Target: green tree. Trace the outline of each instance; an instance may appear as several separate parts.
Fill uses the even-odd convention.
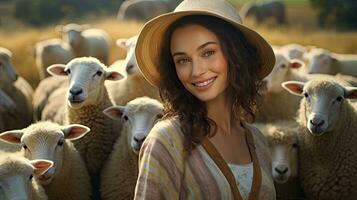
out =
[[[319,25],[326,27],[335,27],[339,29],[357,29],[357,0],[310,0],[313,7],[317,9],[318,13],[318,19]]]

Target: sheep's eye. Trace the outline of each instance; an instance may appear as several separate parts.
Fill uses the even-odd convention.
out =
[[[29,176],[29,180],[32,180],[33,179],[33,175],[32,174]]]
[[[303,95],[307,98],[309,95],[305,92]]]
[[[297,143],[294,143],[292,146],[293,148],[297,148],[298,147]]]
[[[335,99],[339,102],[341,102],[343,99],[343,97],[341,96],[339,96]]]
[[[72,70],[68,69],[65,71],[68,76],[71,72],[71,71]]]
[[[280,66],[282,67],[280,68],[285,68],[287,66],[284,64]]]
[[[96,74],[98,76],[100,76],[104,73],[101,71],[97,71]]]
[[[64,144],[64,140],[62,139],[61,138],[58,142],[58,146],[62,146]]]
[[[125,121],[129,121],[127,120],[129,119],[128,116],[124,115],[123,117]]]
[[[161,114],[157,114],[156,118],[159,119],[160,119],[164,116]]]
[[[24,144],[22,144],[22,147],[25,149],[29,148]]]

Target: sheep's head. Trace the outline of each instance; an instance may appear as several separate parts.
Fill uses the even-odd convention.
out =
[[[41,184],[44,185],[49,184],[56,175],[61,171],[63,164],[63,156],[64,148],[68,148],[65,140],[75,140],[80,138],[89,132],[89,128],[85,126],[75,124],[66,126],[62,126],[51,122],[39,122],[31,125],[27,128],[20,130],[7,131],[0,134],[0,139],[5,140],[3,141],[14,143],[21,144],[24,152],[25,157],[31,160],[38,159],[44,159],[52,161],[53,165],[46,173],[36,177]]]
[[[127,127],[128,141],[128,145],[135,153],[139,152],[142,144],[157,120],[161,118],[163,114],[163,107],[161,103],[156,100],[145,97],[141,97],[128,102],[126,106],[113,106],[108,108],[103,111],[107,116],[113,119],[122,119]]]
[[[140,72],[139,69],[135,54],[135,48],[137,41],[138,36],[134,36],[130,38],[129,39],[123,38],[118,39],[116,42],[117,45],[127,51],[127,53],[123,66],[125,66],[125,71],[126,69],[127,74],[135,74],[139,72]]]
[[[104,81],[107,80],[119,80],[125,77],[118,72],[114,71],[109,71],[105,65],[101,63],[98,59],[91,57],[82,57],[80,58],[76,58],[70,61],[67,65],[59,64],[54,64],[47,68],[48,72],[53,75],[60,75],[67,76],[70,82],[67,94],[68,100],[68,105],[75,109],[78,108],[89,105],[96,105],[101,98],[105,90]]]
[[[283,55],[279,53],[275,53],[276,61],[272,71],[271,72],[267,77],[265,77],[263,81],[266,85],[267,93],[277,93],[283,90],[280,83],[284,82],[289,73],[292,73],[292,70],[296,70],[300,68],[300,67],[304,65],[302,61],[296,60],[297,59],[290,60]]]
[[[0,86],[6,85],[16,81],[18,76],[15,69],[12,64],[11,61],[12,53],[7,49],[0,47]]]
[[[88,25],[81,25],[73,23],[71,23],[64,26],[59,25],[59,26],[56,27],[56,30],[58,33],[59,31],[62,36],[63,41],[64,41],[69,44],[72,48],[77,48],[81,40],[81,34],[86,28],[87,30]]]
[[[31,161],[23,157],[18,153],[11,153],[1,152],[0,159],[0,199],[32,199],[32,186],[33,176],[40,175],[46,172],[54,164],[50,161],[46,160],[33,160]]]
[[[308,72],[312,74],[315,73],[331,74],[335,74],[332,64],[338,60],[333,56],[333,54],[327,50],[318,48],[314,48],[316,49],[312,49],[307,53],[306,57],[308,64]]]
[[[353,87],[345,87],[332,80],[328,80],[316,79],[317,80],[312,80],[306,83],[294,81],[288,81],[283,83],[282,86],[291,93],[295,95],[301,96],[305,99],[302,100],[301,106],[304,106],[304,112],[300,109],[301,114],[305,116],[300,116],[300,120],[305,119],[300,123],[305,123],[305,126],[309,129],[310,133],[316,136],[322,135],[323,133],[333,131],[335,126],[340,118],[342,111],[348,102],[344,99],[357,99],[357,88]]]
[[[267,133],[266,133],[268,141],[272,155],[272,174],[275,182],[282,184],[296,177],[298,172],[298,163],[297,150],[298,146],[297,133],[296,129],[292,127],[282,127],[272,126],[267,129]]]

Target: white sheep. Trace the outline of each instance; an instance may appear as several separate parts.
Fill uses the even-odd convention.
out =
[[[20,153],[16,153],[0,152],[0,200],[13,200],[17,199],[36,200],[48,200],[47,196],[43,188],[33,178],[34,175],[40,175],[44,173],[53,166],[53,162],[46,160],[33,160],[31,161],[23,157]]]
[[[298,138],[299,130],[295,121],[279,121],[274,123],[262,124],[256,124],[258,128],[259,128],[267,139],[270,149],[272,157],[272,175],[275,182],[275,186],[277,194],[277,199],[292,199],[303,198],[304,196],[302,189],[299,182],[298,175]]]
[[[286,11],[285,5],[283,1],[275,0],[272,1],[268,1],[259,3],[254,2],[250,2],[243,5],[239,12],[240,12],[241,16],[245,19],[250,16],[255,17],[257,23],[261,23],[269,18],[274,18],[278,24],[283,24],[287,22]]]
[[[111,68],[121,73],[125,70],[126,78],[118,82],[110,82],[106,83],[109,91],[116,105],[124,105],[135,98],[145,96],[159,100],[160,100],[158,89],[147,82],[140,71],[136,60],[135,53],[135,48],[137,40],[137,36],[134,36],[128,39],[122,38],[117,40],[117,45],[121,47],[127,51],[127,54],[125,60],[116,61],[118,62]]]
[[[0,85],[4,85],[10,83],[10,82],[14,82],[16,81],[18,76],[16,71],[11,62],[12,54],[8,49],[1,47],[0,48]]]
[[[109,71],[105,65],[100,63],[98,59],[91,57],[83,57],[81,58],[75,58],[66,65],[60,64],[53,65],[47,68],[48,72],[53,75],[67,76],[69,80],[69,86],[67,90],[67,102],[63,102],[65,105],[67,123],[73,123],[85,125],[91,129],[89,133],[85,135],[83,139],[74,141],[74,144],[80,153],[85,162],[91,178],[92,187],[95,191],[99,191],[99,174],[104,163],[112,150],[112,147],[121,130],[121,124],[109,119],[102,111],[108,107],[114,105],[104,84],[105,80],[119,80],[123,78],[121,74],[115,71]],[[94,191],[94,196],[99,194]]]
[[[90,56],[95,57],[105,64],[108,64],[110,45],[110,38],[108,34],[104,30],[91,28],[89,30],[87,25],[80,25],[71,23],[64,26],[57,26],[56,29],[60,31],[62,35],[62,39],[71,46],[72,50],[76,57]]]
[[[0,139],[10,142],[22,145],[25,157],[31,160],[40,159],[45,159],[53,162],[53,166],[45,173],[35,177],[44,188],[50,200],[69,200],[73,199],[80,200],[89,200],[91,195],[90,179],[84,162],[81,158],[79,153],[75,148],[72,142],[79,139],[85,135],[90,129],[86,126],[75,124],[64,126],[55,123],[44,121],[33,124],[26,128],[21,130],[17,130],[7,131],[0,134]]]
[[[265,87],[261,92],[262,97],[258,103],[257,122],[267,122],[278,120],[293,120],[296,115],[299,105],[300,100],[298,97],[291,95],[285,90],[280,85],[285,81],[293,80],[296,81],[306,81],[316,79],[333,79],[341,83],[346,86],[357,86],[357,78],[349,76],[338,74],[334,76],[325,74],[307,74],[301,73],[300,68],[306,68],[303,62],[299,60],[295,59],[290,60],[286,56],[279,52],[275,52],[276,62],[274,67],[271,73],[263,80]],[[284,105],[284,109],[281,109],[282,105]]]
[[[66,116],[67,116],[66,111],[66,99],[68,88],[69,87],[61,87],[52,92],[48,98],[47,102],[43,109],[41,117],[41,120],[46,120],[54,122],[61,124],[65,124],[67,123]]]
[[[1,116],[5,126],[5,130],[27,127],[32,121],[32,106],[33,90],[26,80],[16,74],[16,72],[12,64],[11,57],[12,55],[10,51],[4,48],[0,48],[0,89],[5,93],[16,103],[16,107],[18,112],[14,115],[15,114],[5,114]]]
[[[308,63],[308,67],[309,73],[318,73],[331,74],[333,75],[339,73],[349,75],[356,77],[357,77],[357,55],[345,54],[339,54],[331,52],[325,49],[317,48],[313,48],[315,49],[312,49],[307,53],[305,57]]]
[[[290,43],[292,44],[288,44],[278,47],[280,48],[275,49],[275,51],[279,52],[286,56],[289,59],[298,59],[303,60],[304,58],[304,54],[307,53],[310,47],[309,48],[301,45],[300,44]]]
[[[107,108],[104,112],[110,117],[117,120],[124,120],[123,129],[121,136],[115,144],[112,152],[102,171],[101,178],[102,180],[101,187],[102,200],[134,199],[134,194],[135,186],[138,174],[138,153],[144,140],[157,120],[161,118],[163,113],[163,105],[156,100],[145,97],[141,97],[127,103],[126,106],[115,106]]]
[[[303,189],[308,199],[356,199],[357,195],[357,137],[356,133],[357,127],[357,110],[352,105],[349,99],[357,99],[357,87],[345,87],[335,81],[319,79],[306,82],[289,81],[283,83],[283,87],[291,93],[295,95],[303,97],[300,104],[299,115],[297,120],[301,128],[301,134],[299,134],[299,173]]]
[[[36,64],[37,69],[39,73],[40,77],[41,80],[49,76],[49,75],[46,71],[47,67],[53,64],[62,63],[60,64],[65,64],[75,57],[74,56],[71,47],[60,39],[50,39],[42,41],[36,43],[34,47],[34,56]]]
[[[118,12],[117,17],[120,20],[130,20],[146,22],[155,17],[161,14],[173,11],[177,4],[175,1],[169,0],[125,0],[121,5]]]
[[[41,81],[35,90],[33,98],[33,115],[34,121],[40,121],[41,119],[42,113],[45,107],[48,103],[48,100],[51,94],[60,88],[64,88],[68,87],[68,79],[65,77],[54,76],[50,76],[42,80]]]

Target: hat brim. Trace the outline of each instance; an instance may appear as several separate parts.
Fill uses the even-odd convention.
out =
[[[161,49],[164,36],[168,27],[175,21],[183,17],[193,15],[205,15],[214,16],[224,20],[230,23],[239,29],[245,36],[249,43],[255,46],[262,62],[262,67],[259,76],[262,79],[270,73],[274,66],[275,62],[275,55],[270,45],[256,32],[248,28],[232,19],[208,11],[196,10],[198,11],[192,10],[188,11],[183,11],[167,13],[159,16],[151,20],[145,24],[140,33],[138,39],[135,51],[135,53],[138,65],[142,73],[149,83],[155,86],[158,86],[160,81],[160,76],[157,69],[159,65],[159,53]]]

